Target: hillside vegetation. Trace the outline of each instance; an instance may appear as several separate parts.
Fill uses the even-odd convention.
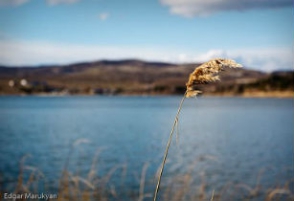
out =
[[[57,66],[25,67],[0,67],[0,94],[4,95],[11,94],[46,94],[51,95],[83,94],[88,95],[101,94],[149,95],[170,94],[179,94],[185,92],[185,84],[189,75],[199,64],[192,64],[178,65],[167,63],[144,62],[137,60],[122,60],[120,61],[103,61]],[[228,95],[261,96],[293,96],[293,71],[285,72],[264,73],[264,72],[245,69],[231,70],[223,72],[221,76],[222,82],[218,82],[203,86],[199,86],[199,90],[205,90],[205,95]]]

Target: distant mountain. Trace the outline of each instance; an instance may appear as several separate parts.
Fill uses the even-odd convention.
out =
[[[125,60],[115,61],[101,60],[103,61],[78,63],[69,65],[57,66],[23,67],[0,67],[0,94],[99,94],[179,94],[185,92],[185,84],[189,75],[200,63],[179,65],[167,63],[153,62],[146,62],[138,60]],[[205,91],[205,94],[230,95],[244,95],[260,93],[260,92],[269,94],[275,92],[279,94],[284,93],[293,94],[293,71],[289,72],[282,72],[266,73],[243,68],[238,70],[231,69],[222,73],[221,76],[222,82],[218,82],[207,85],[199,86],[200,89]]]

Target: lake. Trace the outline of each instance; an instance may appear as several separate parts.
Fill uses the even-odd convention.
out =
[[[44,181],[47,191],[56,192],[58,184],[65,166],[72,175],[77,175],[82,178],[86,178],[92,166],[97,178],[101,178],[108,174],[110,178],[105,188],[110,188],[119,197],[135,197],[139,192],[140,182],[145,172],[145,193],[153,193],[155,186],[155,175],[160,165],[168,138],[181,97],[174,96],[152,97],[96,96],[86,97],[37,97],[33,96],[17,97],[0,97],[0,172],[2,188],[10,191],[14,189],[20,170],[19,165],[22,158],[26,155],[24,162],[24,180],[28,179],[33,169],[38,169],[41,175],[39,180]],[[178,126],[172,143],[162,181],[163,190],[172,185],[175,188],[181,188],[182,183],[176,178],[180,175],[189,175],[190,192],[199,188],[200,184],[205,184],[205,191],[209,194],[222,191],[226,186],[234,192],[238,190],[246,195],[245,188],[256,188],[256,183],[261,186],[260,195],[256,196],[255,200],[261,200],[267,191],[278,186],[283,186],[293,178],[293,145],[294,121],[293,99],[200,97],[185,100],[180,116]],[[227,191],[227,197],[233,193]]]

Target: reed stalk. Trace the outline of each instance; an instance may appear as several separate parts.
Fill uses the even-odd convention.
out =
[[[219,79],[218,73],[222,71],[226,68],[238,68],[243,66],[230,59],[224,59],[216,58],[218,59],[213,59],[205,63],[200,66],[195,68],[195,69],[189,76],[188,82],[186,84],[186,90],[180,102],[170,133],[164,154],[158,177],[157,183],[154,194],[153,201],[157,201],[157,197],[160,187],[161,180],[164,169],[172,139],[175,129],[176,126],[178,125],[179,115],[181,111],[185,98],[196,97],[199,93],[203,93],[195,88],[200,84],[206,84],[210,82],[218,81]]]
[[[152,200],[156,201],[158,192],[159,190],[160,185],[163,172],[166,161],[168,154],[169,148],[171,144],[172,139],[175,128],[178,122],[178,118],[182,108],[182,106],[186,97],[186,93],[187,93],[186,91],[182,99],[181,100],[178,110],[175,117],[174,121],[169,137],[165,151],[162,164],[160,169],[157,183],[154,195],[154,199]]]

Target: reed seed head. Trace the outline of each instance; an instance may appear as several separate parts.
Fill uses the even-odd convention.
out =
[[[204,63],[198,67],[190,74],[188,82],[186,84],[187,89],[186,96],[188,98],[197,96],[202,91],[196,90],[195,91],[195,87],[199,84],[205,84],[219,80],[219,72],[224,71],[225,68],[238,68],[242,67],[242,65],[235,62],[234,60],[228,59],[216,58],[218,59],[213,59],[205,63]]]

